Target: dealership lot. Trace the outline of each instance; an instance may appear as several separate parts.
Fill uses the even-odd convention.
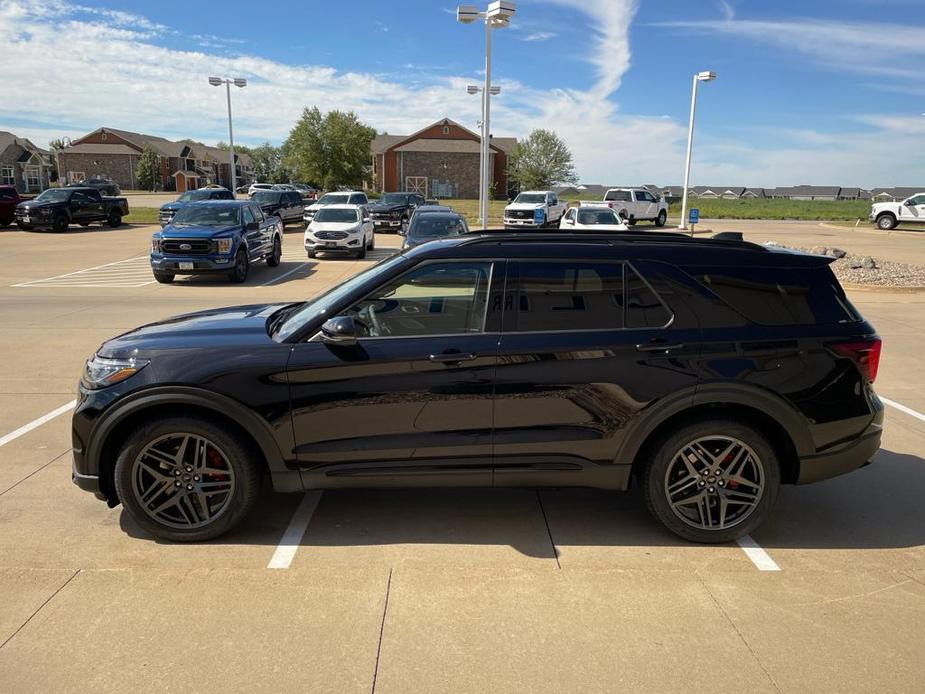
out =
[[[176,689],[226,691],[582,691],[712,689],[743,691],[923,691],[925,680],[920,644],[925,636],[925,419],[925,375],[918,357],[925,293],[852,291],[851,298],[885,339],[877,391],[913,412],[888,407],[883,446],[871,467],[811,487],[784,487],[772,519],[754,536],[755,547],[689,545],[672,537],[647,515],[640,495],[578,490],[337,491],[284,496],[266,490],[255,512],[238,531],[209,544],[168,544],[151,539],[123,515],[70,484],[69,404],[84,360],[105,338],[146,322],[211,306],[303,299],[317,293],[392,252],[401,238],[380,234],[368,259],[307,260],[301,246],[302,228],[287,227],[282,263],[276,269],[257,264],[243,286],[210,277],[181,278],[167,286],[153,282],[145,255],[152,226],[54,233],[0,232],[0,354],[0,625],[0,691]],[[714,229],[744,228],[746,237],[802,245],[831,244],[855,252],[925,264],[925,237],[798,224],[723,222]],[[27,428],[58,409],[64,413]]]

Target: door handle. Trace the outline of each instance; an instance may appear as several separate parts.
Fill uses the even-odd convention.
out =
[[[443,353],[439,354],[433,354],[429,355],[430,362],[449,363],[458,363],[466,361],[472,361],[476,359],[477,355],[473,353]]]
[[[636,350],[642,352],[667,352],[671,350],[682,349],[685,345],[682,343],[668,344],[663,341],[659,341],[636,345]]]

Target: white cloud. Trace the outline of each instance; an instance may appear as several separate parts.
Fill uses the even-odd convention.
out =
[[[541,31],[535,31],[518,38],[518,40],[527,42],[544,41],[554,38],[558,36],[557,32]]]

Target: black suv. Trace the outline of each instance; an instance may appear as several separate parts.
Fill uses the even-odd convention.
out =
[[[494,232],[436,241],[399,253],[308,302],[224,308],[189,314],[139,328],[105,342],[87,363],[73,420],[74,482],[112,505],[121,502],[142,528],[175,541],[213,538],[237,524],[252,507],[265,472],[279,491],[331,488],[461,486],[510,487],[583,486],[624,491],[636,479],[654,516],[677,535],[697,542],[725,542],[749,533],[770,513],[781,483],[810,483],[854,470],[869,461],[880,443],[883,407],[873,389],[881,346],[873,328],[852,307],[823,257],[768,248],[741,241],[645,234],[509,234]]]

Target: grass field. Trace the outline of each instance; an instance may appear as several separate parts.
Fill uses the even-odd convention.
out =
[[[149,207],[134,207],[130,206],[129,214],[122,219],[127,223],[148,224],[157,223],[159,208]]]

